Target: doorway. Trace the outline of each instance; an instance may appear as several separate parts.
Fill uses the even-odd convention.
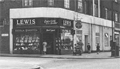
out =
[[[88,40],[88,35],[85,35],[85,52],[87,52],[87,48]]]
[[[54,33],[49,32],[45,32],[44,34],[43,32],[43,43],[44,41],[47,42],[47,50],[46,54],[54,54],[54,50],[55,46],[54,41],[55,36]]]

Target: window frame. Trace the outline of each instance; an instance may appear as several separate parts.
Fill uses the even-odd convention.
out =
[[[83,0],[78,0],[78,7],[77,5],[78,12],[83,12]]]
[[[119,0],[115,0],[113,1],[117,3],[118,1]]]
[[[33,0],[22,0],[22,6],[25,7],[29,7],[33,6]]]
[[[48,6],[54,6],[55,4],[54,5],[55,1],[56,0],[47,0],[48,2]]]
[[[64,0],[64,7],[66,8],[70,8],[70,0]]]
[[[98,17],[98,6],[99,5],[95,4],[94,5],[95,10],[94,11],[95,17]]]
[[[5,0],[0,0],[0,2],[3,2]]]
[[[108,19],[108,10],[109,9],[105,8],[105,19]]]
[[[114,15],[115,21],[116,22],[118,22],[118,13],[116,11]]]

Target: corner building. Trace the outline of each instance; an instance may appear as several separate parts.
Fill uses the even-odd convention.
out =
[[[9,5],[9,7],[5,6],[3,6],[9,9],[10,9],[8,15],[3,16],[6,20],[6,24],[3,28],[6,26],[9,26],[8,35],[7,37],[7,34],[0,33],[2,34],[1,39],[4,37],[5,38],[9,38],[8,42],[9,46],[5,45],[8,49],[8,53],[15,54],[43,54],[43,46],[42,44],[45,40],[47,42],[48,46],[47,50],[47,54],[72,54],[74,46],[79,40],[82,40],[83,44],[83,51],[86,52],[87,50],[87,44],[90,43],[91,47],[91,51],[96,51],[96,44],[99,43],[100,45],[100,50],[103,51],[109,51],[110,49],[110,39],[112,36],[112,23],[117,24],[117,29],[115,28],[116,39],[118,39],[118,44],[119,42],[119,30],[120,14],[120,10],[118,9],[112,9],[116,7],[119,8],[119,0],[117,0],[117,2],[113,0],[106,1],[100,0],[18,0],[20,1],[14,0],[8,0],[10,1],[5,1],[1,4],[5,4]],[[105,4],[108,3],[108,5]],[[75,34],[74,32],[75,29]],[[2,45],[1,46],[3,49]]]
[[[18,52],[19,54],[18,50],[22,49],[22,53],[40,53],[42,54],[43,47],[42,43],[45,41],[46,41],[48,46],[47,50],[47,54],[67,54],[66,51],[68,51],[72,53],[73,39],[72,31],[73,29],[73,19],[71,17],[65,16],[64,16],[62,12],[66,11],[67,16],[68,14],[69,13],[65,10],[60,8],[28,8],[26,9],[22,9],[24,10],[17,11],[13,9],[11,9],[11,17],[12,16],[12,14],[15,15],[15,16],[16,17],[12,17],[11,22],[11,30],[9,31],[13,32],[11,34],[11,48],[12,46],[11,51],[15,52],[14,53]],[[17,15],[13,14],[15,13],[19,14],[19,15]],[[20,15],[20,16],[23,16],[21,17],[18,16]],[[60,48],[61,50],[61,51],[59,50]],[[25,13],[20,13],[23,12]],[[27,14],[30,13],[32,14]],[[35,11],[37,12],[34,12]],[[60,12],[62,13],[59,13]],[[59,14],[56,14],[57,13]]]

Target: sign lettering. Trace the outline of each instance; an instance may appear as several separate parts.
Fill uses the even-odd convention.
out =
[[[59,23],[55,20],[44,20],[44,23],[47,25],[55,25]]]
[[[63,20],[63,26],[71,26],[71,21],[65,20]]]
[[[13,19],[14,27],[21,26],[21,27],[24,26],[58,26],[66,28],[72,28],[73,26],[73,21],[72,20],[57,18],[24,18],[26,19],[22,18],[24,19]]]
[[[22,20],[17,20],[17,25],[35,25],[36,21],[35,23],[35,19],[20,19]]]
[[[46,29],[46,32],[50,31],[48,32],[54,32],[56,30],[54,29]]]
[[[62,33],[71,33],[71,30],[64,29],[63,28]]]

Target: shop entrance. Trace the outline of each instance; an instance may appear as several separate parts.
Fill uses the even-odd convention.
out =
[[[88,50],[87,48],[88,42],[88,35],[85,35],[85,52],[89,51]]]
[[[53,32],[46,32],[44,33],[43,34],[43,43],[44,41],[47,42],[47,49],[46,54],[54,54],[55,46],[55,41],[54,43],[55,35]]]

